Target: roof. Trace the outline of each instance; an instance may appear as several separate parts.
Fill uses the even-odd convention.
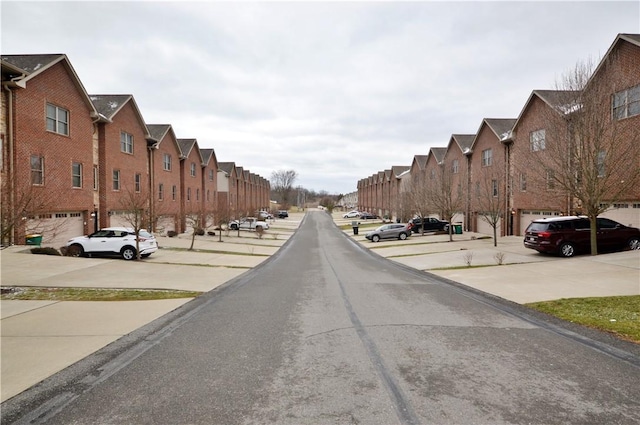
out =
[[[202,155],[197,145],[197,139],[177,139],[178,146],[180,150],[181,154],[181,159],[186,159],[190,154],[194,147],[196,148],[196,152],[200,159],[200,162],[203,163]]]
[[[150,138],[157,142],[161,142],[164,138],[171,128],[171,125],[167,124],[150,124],[146,126],[148,127]]]
[[[90,110],[90,116],[94,118],[98,117],[98,113],[93,105],[85,88],[66,55],[62,54],[35,54],[31,55],[2,55],[0,60],[2,65],[2,73],[11,79],[15,85],[22,88],[26,88],[28,81],[38,76],[56,64],[61,63],[71,75],[73,83],[81,94],[85,103]]]
[[[430,149],[430,155],[433,156],[437,163],[441,163],[447,151],[447,148],[441,147],[435,147]]]
[[[229,175],[230,175],[235,167],[235,163],[233,162],[218,162],[218,168],[223,171]]]
[[[218,163],[215,157],[215,153],[214,149],[200,149],[200,152],[203,159],[203,164],[208,166],[210,162],[213,158],[214,163]]]
[[[470,152],[474,142],[476,135],[474,134],[453,134],[451,137],[451,141],[455,141],[458,146],[463,154],[466,154]]]

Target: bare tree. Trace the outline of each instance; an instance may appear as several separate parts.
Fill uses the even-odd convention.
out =
[[[201,205],[189,211],[184,215],[187,223],[192,229],[192,236],[189,250],[193,250],[195,241],[195,236],[199,234],[204,235],[207,228],[214,223],[214,216],[213,211],[206,209],[204,206]]]
[[[539,166],[527,168],[529,173],[539,171],[536,176],[539,186],[546,185],[567,196],[569,212],[587,215],[591,223],[591,254],[597,256],[597,217],[617,202],[627,199],[640,186],[640,126],[630,120],[619,119],[615,106],[618,94],[626,88],[625,83],[611,78],[592,77],[593,64],[589,62],[578,64],[559,81],[549,116],[545,118],[547,125],[544,133],[531,140],[533,150],[537,151],[536,160]],[[613,64],[606,61],[599,67],[603,72]]]
[[[270,182],[271,180],[271,188],[279,197],[283,209],[287,209],[291,206],[293,191],[293,186],[298,176],[297,172],[294,170],[280,170],[272,172]]]
[[[140,230],[149,225],[151,220],[149,207],[150,203],[148,191],[139,191],[131,190],[131,188],[124,188],[119,204],[124,221],[132,228],[135,234],[136,244],[136,260],[140,260],[141,256],[139,246],[139,238]]]
[[[442,219],[449,222],[449,240],[453,242],[453,230],[452,221],[454,217],[462,211],[465,201],[465,186],[462,184],[466,181],[462,173],[456,176],[449,167],[442,165],[438,171],[433,174],[430,184],[426,186],[428,191],[427,198],[432,210],[437,211]]]
[[[223,229],[227,226],[232,217],[232,212],[231,208],[229,204],[224,202],[218,202],[214,210],[212,211],[213,215],[213,222],[219,231],[219,241],[222,242],[222,233]]]
[[[505,172],[503,167],[493,167],[491,168],[483,168],[481,174],[478,179],[474,181],[475,187],[475,196],[476,198],[474,203],[477,209],[477,214],[492,227],[493,232],[494,246],[497,246],[497,231],[498,227],[503,221],[506,195],[504,186],[505,178]]]

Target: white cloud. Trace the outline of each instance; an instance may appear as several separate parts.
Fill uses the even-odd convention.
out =
[[[640,5],[636,2],[176,2],[2,2],[2,53],[67,53],[89,93],[104,94],[133,93],[147,123],[172,123],[179,138],[197,138],[201,148],[215,148],[219,161],[232,161],[268,179],[273,170],[293,168],[299,173],[299,184],[311,189],[345,193],[356,189],[357,180],[395,165],[410,165],[415,154],[426,154],[431,146],[445,146],[453,133],[474,133],[484,117],[516,117],[533,89],[552,88],[556,77],[580,60],[602,57],[618,32],[639,33]]]

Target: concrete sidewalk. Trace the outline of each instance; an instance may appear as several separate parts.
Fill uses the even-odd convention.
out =
[[[404,241],[369,242],[363,237],[367,230],[362,226],[359,236],[353,236],[350,228],[344,232],[356,242],[386,258],[417,269],[424,270],[518,303],[573,297],[640,294],[640,251],[627,252],[565,259],[541,255],[523,247],[521,237],[500,238],[497,249],[491,239],[481,239],[482,235],[467,233],[454,236],[454,242],[448,242],[448,235],[415,235]],[[252,233],[242,231],[239,239],[235,231],[218,243],[218,236],[196,237],[194,251],[186,251],[192,240],[187,234],[176,238],[159,238],[160,250],[141,262],[127,262],[119,259],[54,257],[41,255],[31,255],[24,245],[1,250],[2,286],[13,286],[132,288],[174,289],[206,291],[216,288],[264,261],[281,247],[300,224],[304,213],[292,213],[288,219],[275,221],[262,240]],[[96,302],[1,301],[1,401],[6,400],[127,334],[183,305],[190,299],[156,301]],[[352,221],[334,214],[335,223],[347,225]],[[470,253],[472,266],[484,265],[488,267],[465,268]],[[497,265],[496,253],[503,253],[503,265]]]

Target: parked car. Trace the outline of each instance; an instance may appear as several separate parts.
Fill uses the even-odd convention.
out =
[[[263,220],[272,219],[273,217],[274,216],[270,213],[266,211],[259,211],[258,214],[257,213],[259,219]]]
[[[368,212],[361,212],[359,218],[364,220],[371,219],[376,219],[380,218],[376,215]]]
[[[283,219],[289,217],[288,211],[286,210],[279,210],[277,214],[279,219],[280,218]]]
[[[233,220],[229,222],[228,227],[233,230],[246,230],[255,231],[259,226],[266,231],[269,227],[267,222],[259,220],[254,217],[246,217],[238,220]]]
[[[547,253],[559,255],[566,257],[571,257],[578,253],[590,253],[590,220],[584,216],[566,216],[533,220],[526,229],[524,239],[524,246],[542,253]],[[612,251],[626,249],[640,249],[640,229],[623,225],[615,221],[605,218],[597,218],[596,224],[597,228],[597,243],[599,251]]]
[[[449,232],[449,222],[432,217],[420,218],[422,217],[415,217],[409,221],[412,233],[442,231]]]
[[[407,224],[403,224],[399,223],[397,224],[393,224],[386,224],[379,227],[374,230],[369,232],[365,234],[366,239],[370,240],[373,242],[377,242],[382,239],[397,239],[404,240],[412,234]]]
[[[66,244],[68,255],[76,257],[88,255],[119,255],[126,260],[132,260],[137,257],[135,232],[132,228],[120,227],[108,227],[100,230],[89,235],[72,238]],[[138,245],[140,251],[141,257],[145,258],[158,250],[158,245],[155,237],[146,230],[139,230]]]
[[[347,213],[343,214],[343,218],[359,218],[361,214],[359,211],[354,210]]]

